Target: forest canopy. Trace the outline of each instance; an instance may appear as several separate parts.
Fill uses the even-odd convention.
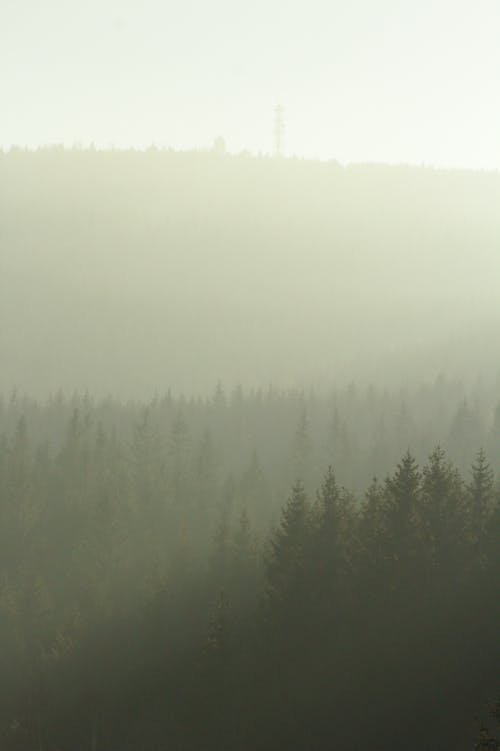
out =
[[[353,165],[206,151],[66,149],[55,147],[0,153],[0,747],[6,751],[330,751],[473,751],[496,751],[500,664],[500,364],[498,355],[500,255],[500,174],[403,166]]]
[[[365,396],[352,389],[329,403],[298,393],[226,394],[220,384],[210,399],[188,401],[168,395],[145,404],[59,395],[45,403],[13,397],[0,408],[0,635],[1,689],[0,730],[6,750],[149,748],[275,749],[334,748],[357,751],[366,738],[373,749],[471,749],[475,732],[474,718],[498,690],[499,641],[500,489],[485,451],[478,449],[461,473],[429,432],[412,426],[425,458],[420,463],[407,449],[390,465],[401,439],[399,419],[365,445],[362,439],[365,427],[348,423],[357,410],[366,411]],[[369,478],[376,462],[388,469],[355,493],[337,477]],[[371,392],[372,418],[382,407],[390,414],[390,396]],[[489,432],[498,468],[498,434]]]

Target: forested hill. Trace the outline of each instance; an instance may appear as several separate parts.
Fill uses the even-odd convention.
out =
[[[463,377],[494,376],[497,369],[495,344],[500,318],[497,289],[500,272],[500,174],[399,166],[355,165],[202,152],[88,150],[48,148],[33,152],[16,149],[0,155],[0,340],[2,355],[0,391],[17,387],[43,396],[59,387],[142,397],[169,386],[189,392],[207,390],[221,376],[226,383],[295,385],[357,380],[420,380],[442,372]]]
[[[484,452],[478,450],[471,466],[460,474],[443,449],[435,446],[420,464],[408,450],[356,496],[338,481],[348,473],[362,479],[375,461],[388,460],[390,447],[380,434],[378,457],[347,441],[345,429],[335,419],[327,452],[319,452],[312,403],[272,395],[226,401],[220,388],[210,403],[189,404],[168,399],[145,406],[60,398],[45,404],[14,399],[0,406],[0,731],[2,751],[249,751],[424,751],[497,751],[490,723],[474,747],[475,717],[498,698],[500,598],[500,489]],[[294,435],[287,435],[286,426],[301,405],[302,416]],[[499,420],[489,442],[498,466]],[[352,392],[343,407],[352,412],[359,400]],[[372,394],[375,411],[383,404]]]

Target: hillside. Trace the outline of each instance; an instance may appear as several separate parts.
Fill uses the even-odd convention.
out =
[[[34,152],[14,150],[0,156],[0,339],[2,354],[0,391],[16,387],[40,395],[61,387],[140,396],[170,387],[187,392],[210,390],[219,377],[227,383],[302,385],[359,380],[385,382],[389,369],[392,382],[433,378],[441,372],[468,378],[497,376],[494,341],[500,318],[497,290],[500,273],[500,174],[375,165],[342,166],[332,163],[260,157],[219,155],[209,152],[64,150],[51,147]]]

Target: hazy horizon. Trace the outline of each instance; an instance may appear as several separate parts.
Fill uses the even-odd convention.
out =
[[[278,100],[285,108],[285,154],[308,158],[335,159],[343,164],[356,162],[401,163],[477,169],[500,169],[500,106],[496,92],[500,63],[499,33],[500,7],[491,0],[484,0],[474,5],[443,0],[414,4],[391,0],[375,3],[358,0],[347,6],[315,0],[306,7],[283,2],[253,3],[251,7],[220,0],[209,5],[190,1],[178,7],[148,0],[139,7],[136,3],[92,0],[86,4],[51,0],[42,6],[31,0],[22,3],[6,0],[0,32],[0,77],[3,112],[0,147],[37,146],[53,143],[144,148],[151,144],[178,149],[209,148],[216,136],[223,135],[229,152],[271,153],[273,145],[273,109]]]

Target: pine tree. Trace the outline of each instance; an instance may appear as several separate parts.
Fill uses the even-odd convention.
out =
[[[418,466],[415,459],[408,450],[398,465],[395,473],[391,478],[387,478],[385,485],[385,522],[389,545],[395,560],[399,562],[408,561],[415,553],[417,541],[416,519],[420,502],[420,494],[421,478]]]
[[[424,468],[422,486],[423,498],[420,515],[428,559],[433,567],[443,570],[458,565],[463,549],[466,527],[466,520],[464,510],[464,491],[463,482],[457,470],[446,458],[444,450],[439,446],[431,454],[427,464]]]
[[[342,577],[345,573],[345,540],[346,536],[345,515],[341,490],[339,489],[333,469],[329,466],[317,495],[316,501],[313,511],[313,527],[309,546],[308,559],[311,568],[310,577],[311,594],[314,598],[321,614],[320,619],[328,617],[336,610],[339,587]]]
[[[340,493],[332,466],[330,465],[322,482],[321,487],[317,495],[317,515],[319,528],[327,537],[330,542],[335,544],[339,529],[340,501]]]
[[[310,511],[303,484],[299,479],[293,486],[291,495],[282,512],[281,524],[272,537],[270,553],[267,558],[266,569],[269,603],[274,611],[283,613],[291,609],[304,607],[305,602],[300,600],[305,594],[304,590],[307,556],[309,551],[310,533]]]
[[[493,501],[494,489],[494,475],[484,451],[481,447],[471,468],[472,479],[467,488],[467,508],[469,515],[469,524],[472,545],[477,549],[481,547],[481,543],[484,536],[488,514]]]
[[[15,492],[19,492],[28,480],[30,467],[30,453],[27,423],[26,417],[23,414],[18,420],[14,435],[11,442],[9,467],[10,467],[9,479],[11,487]]]
[[[363,567],[373,573],[382,563],[385,553],[385,533],[386,529],[384,489],[375,476],[365,494],[365,498],[358,521],[358,534],[359,552]]]

